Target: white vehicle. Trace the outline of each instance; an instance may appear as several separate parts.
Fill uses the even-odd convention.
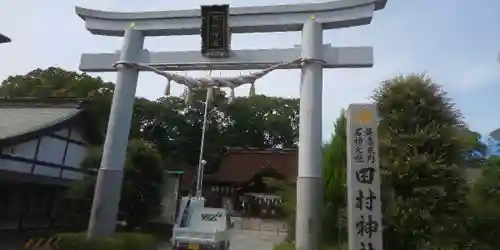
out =
[[[230,217],[226,209],[218,208],[209,208],[204,206],[204,199],[201,197],[183,197],[180,206],[179,215],[173,229],[173,235],[172,240],[173,246],[173,250],[229,250],[231,236],[233,226],[231,222]]]

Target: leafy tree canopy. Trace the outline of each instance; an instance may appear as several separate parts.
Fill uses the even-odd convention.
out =
[[[326,243],[340,243],[347,238],[346,229],[346,199],[347,188],[346,184],[347,168],[347,150],[346,119],[346,113],[343,109],[335,123],[334,133],[328,143],[326,144],[323,156],[324,190],[324,201],[323,232],[333,232],[323,236]]]
[[[161,200],[161,186],[163,179],[164,170],[162,160],[158,151],[148,142],[141,140],[134,139],[128,144],[120,206],[120,215],[118,219],[127,221],[129,227],[133,228],[140,225],[146,221],[150,215],[158,213],[160,198]],[[71,216],[77,216],[79,221],[72,221],[81,225],[85,225],[87,221],[87,217],[91,207],[92,198],[95,185],[95,178],[89,177],[79,182],[75,182],[68,192],[69,201],[72,205]],[[90,149],[88,156],[82,163],[82,168],[98,171],[102,157],[102,147],[95,147]]]
[[[381,166],[383,170],[382,187],[384,218],[386,227],[384,234],[387,249],[415,249],[428,245],[444,247],[463,243],[457,242],[457,236],[463,234],[463,214],[466,210],[465,198],[467,189],[463,175],[464,153],[471,148],[467,143],[469,138],[462,135],[466,127],[459,112],[443,90],[426,75],[411,74],[386,80],[375,92],[373,98],[379,110],[380,118],[379,130]]]

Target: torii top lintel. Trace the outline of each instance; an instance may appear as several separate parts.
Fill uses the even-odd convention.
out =
[[[304,22],[314,15],[317,21],[322,23],[324,29],[332,29],[370,24],[374,11],[385,8],[387,0],[340,0],[323,3],[317,3],[286,5],[247,7],[238,7],[230,8],[229,26],[232,33],[253,33],[274,32],[301,31]],[[125,31],[133,21],[136,29],[142,31],[145,36],[166,36],[195,35],[200,33],[201,17],[201,9],[170,11],[159,11],[137,12],[132,13],[100,11],[77,7],[76,12],[86,23],[86,27],[92,34],[110,36],[123,36]]]

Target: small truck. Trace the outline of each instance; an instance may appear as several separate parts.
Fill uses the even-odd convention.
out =
[[[180,205],[179,215],[174,225],[172,241],[173,245],[173,250],[229,250],[231,236],[233,227],[228,210],[221,208],[213,208],[205,207],[203,197],[182,197]]]

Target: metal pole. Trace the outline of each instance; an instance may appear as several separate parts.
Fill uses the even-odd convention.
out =
[[[124,64],[118,65],[117,81],[115,87],[105,141],[100,169],[99,169],[87,234],[89,238],[96,237],[107,236],[113,233],[115,229],[117,221],[118,206],[120,199],[124,166],[134,102],[138,77],[138,70],[125,62],[135,61],[143,48],[144,36],[140,31],[130,28],[125,32],[123,48],[122,46],[120,61]]]
[[[197,197],[202,197],[202,184],[204,169],[205,162],[203,160],[204,147],[206,130],[208,117],[208,108],[212,93],[211,89],[207,89],[205,105],[204,110],[203,126],[200,147],[200,151],[198,169],[197,177],[196,194]]]
[[[300,100],[299,145],[297,191],[296,234],[296,249],[301,250],[317,250],[320,237],[321,218],[321,205],[323,197],[322,166],[322,89],[323,67],[321,61],[316,59],[322,59],[323,55],[323,43],[322,45],[323,34],[322,25],[312,19],[304,24],[302,32],[302,57],[308,59],[313,59],[305,62],[302,68],[301,75]]]

